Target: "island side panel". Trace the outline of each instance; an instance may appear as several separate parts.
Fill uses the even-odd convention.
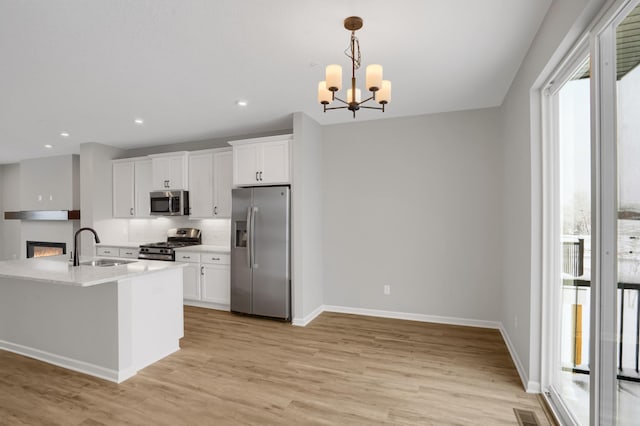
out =
[[[122,374],[121,380],[125,380],[133,370],[139,370],[165,357],[179,349],[179,339],[183,336],[182,269],[178,268],[140,276],[118,282],[118,288],[120,335],[120,370]],[[127,361],[132,364],[126,366]]]
[[[116,282],[87,287],[72,286],[25,279],[7,278],[0,278],[0,348],[35,358],[71,369],[111,380],[116,380],[118,367],[117,292]]]

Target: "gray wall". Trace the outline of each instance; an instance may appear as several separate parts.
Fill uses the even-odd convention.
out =
[[[107,241],[126,240],[126,233],[121,232],[122,222],[112,218],[112,166],[111,159],[118,158],[123,155],[123,150],[106,145],[95,143],[85,143],[80,145],[80,182],[81,226],[94,228],[102,240]],[[85,256],[94,256],[94,244],[93,235],[87,232],[83,232],[80,242],[81,246],[81,254]]]
[[[0,226],[0,260],[15,259],[20,258],[21,252],[21,229],[19,220],[4,220],[4,211],[16,211],[20,210],[20,168],[19,164],[9,164],[7,165],[0,165],[0,202],[3,206],[0,210],[1,217]]]
[[[323,229],[322,224],[323,182],[322,129],[320,125],[303,113],[295,113],[294,118],[294,140],[292,145],[293,173],[292,196],[292,263],[294,323],[303,323],[308,316],[323,305]]]
[[[489,321],[499,321],[502,250],[502,198],[501,173],[502,155],[499,137],[498,108],[383,120],[365,121],[325,127],[323,147],[325,292],[324,303],[329,305]],[[391,285],[391,295],[383,295],[383,285]]]
[[[541,283],[542,257],[541,186],[540,107],[539,96],[533,89],[541,85],[543,79],[561,60],[605,0],[554,0],[532,45],[501,107],[504,176],[502,191],[504,195],[503,258],[502,304],[501,319],[520,369],[529,390],[540,390],[540,361]]]
[[[140,148],[136,148],[123,151],[122,156],[117,158],[127,158],[150,155],[160,153],[183,151],[192,151],[219,148],[229,148],[228,141],[287,134],[291,134],[293,129],[285,129],[281,130],[251,134],[237,135],[219,138],[196,141],[192,141],[162,145],[157,145]]]

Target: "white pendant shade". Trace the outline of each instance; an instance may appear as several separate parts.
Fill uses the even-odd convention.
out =
[[[381,104],[385,104],[390,102],[391,98],[391,82],[388,80],[383,80],[382,83],[380,90],[376,93],[376,101]]]
[[[366,88],[370,91],[376,91],[380,89],[382,84],[383,69],[381,65],[377,64],[371,64],[366,67]]]
[[[340,65],[333,64],[326,67],[326,85],[327,89],[336,91],[342,89],[342,69]]]
[[[332,93],[327,89],[326,85],[326,81],[321,81],[318,85],[318,102],[321,104],[329,104],[332,100]]]
[[[355,97],[355,102],[360,103],[361,101],[361,90],[356,88]],[[347,103],[349,103],[353,102],[352,93],[352,89],[348,89],[347,94]]]

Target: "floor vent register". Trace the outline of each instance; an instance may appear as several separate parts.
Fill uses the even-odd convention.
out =
[[[514,412],[520,426],[541,426],[534,412],[532,411],[518,409],[514,408]]]

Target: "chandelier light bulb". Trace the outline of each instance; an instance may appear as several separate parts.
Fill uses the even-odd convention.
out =
[[[326,81],[321,81],[318,85],[318,101],[319,103],[324,105],[329,104],[332,100],[332,92],[328,90],[326,85]]]
[[[379,90],[382,84],[383,70],[382,66],[378,64],[371,64],[366,67],[366,88],[370,91],[374,92]]]
[[[326,86],[328,90],[333,91],[337,91],[341,90],[342,86],[342,66],[335,64],[326,66]]]
[[[355,101],[356,103],[360,103],[361,101],[361,90],[356,88],[355,91]],[[353,94],[352,89],[348,89],[347,94],[347,103],[352,103],[353,101]]]
[[[379,104],[384,104],[382,105],[389,103],[391,99],[391,82],[388,80],[383,80],[381,86],[380,90],[377,93],[376,99]]]

